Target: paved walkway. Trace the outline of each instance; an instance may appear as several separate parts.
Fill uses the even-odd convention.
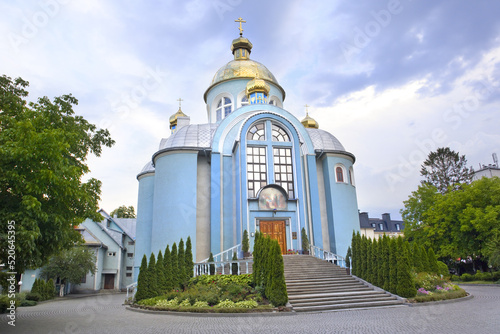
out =
[[[466,290],[473,294],[474,298],[464,301],[445,304],[436,304],[427,306],[386,308],[306,314],[301,313],[293,316],[221,317],[181,316],[146,314],[126,310],[121,304],[125,298],[125,294],[97,296],[56,301],[18,309],[15,327],[8,326],[4,315],[0,317],[0,333],[177,333],[288,333],[454,333],[500,333],[500,287],[466,286]]]

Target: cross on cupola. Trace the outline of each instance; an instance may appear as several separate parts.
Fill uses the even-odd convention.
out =
[[[181,110],[181,102],[185,100],[182,99],[180,98],[176,100],[179,102],[179,110]]]
[[[306,117],[300,122],[307,128],[311,128],[318,129],[319,127],[319,126],[318,122],[308,115],[308,109],[310,106],[306,104],[304,106],[306,110]]]
[[[169,118],[171,132],[172,134],[182,127],[189,125],[190,121],[190,117],[183,113],[181,109],[181,104],[183,100],[183,99],[180,98],[176,100],[179,102],[179,107],[178,111]]]
[[[246,23],[245,19],[244,21],[240,16],[237,20],[234,21],[239,23],[239,28],[238,28],[240,32],[240,35],[241,37],[243,32],[242,23]]]

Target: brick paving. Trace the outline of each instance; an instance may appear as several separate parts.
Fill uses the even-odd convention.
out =
[[[490,286],[466,286],[465,289],[475,297],[459,302],[413,307],[403,306],[392,308],[380,308],[318,313],[301,313],[291,316],[261,316],[243,317],[231,316],[223,317],[181,316],[158,314],[147,314],[129,311],[121,305],[126,295],[107,295],[55,301],[18,309],[16,327],[7,326],[5,316],[0,316],[0,333],[179,333],[350,333],[500,333],[500,287]]]

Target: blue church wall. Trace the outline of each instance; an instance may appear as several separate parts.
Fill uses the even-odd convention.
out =
[[[313,237],[314,245],[320,248],[323,248],[322,228],[321,221],[320,205],[318,183],[317,171],[316,164],[316,159],[315,155],[307,155],[306,158],[308,178],[309,192],[311,217],[312,233]],[[306,227],[306,231],[309,229]]]
[[[211,244],[210,249],[213,254],[217,254],[222,251],[221,246],[221,177],[221,155],[218,153],[213,153],[212,151],[211,158],[211,220]]]
[[[224,156],[223,159],[223,199],[223,249],[225,250],[235,246],[236,220],[235,203],[234,180],[234,172],[232,156]]]
[[[167,245],[178,243],[181,238],[185,241],[189,235],[191,239],[193,247],[193,254],[196,254],[196,221],[197,179],[197,163],[198,151],[193,151],[183,150],[181,151],[173,151],[161,153],[154,158],[155,166],[155,181],[153,223],[151,237],[151,251],[157,254],[159,250],[164,251]]]
[[[137,214],[136,237],[134,264],[134,280],[137,280],[140,267],[143,255],[149,256],[151,252],[151,236],[152,228],[153,210],[154,184],[155,180],[154,173],[150,173],[139,177],[139,186],[138,195]]]
[[[352,165],[352,161],[339,155],[327,153],[323,161],[323,167],[327,205],[328,222],[330,242],[330,250],[338,255],[345,256],[348,248],[351,243],[352,231],[359,231],[359,219],[355,187],[347,182],[347,183],[336,182],[335,171],[336,164],[342,164],[347,171]],[[347,178],[348,174],[343,176]]]
[[[235,149],[233,156],[233,167],[234,165],[233,174],[233,182],[235,189],[234,203],[235,208],[236,228],[236,244],[240,244],[242,241],[242,237],[243,231],[248,229],[242,225],[241,210],[241,194],[242,188],[241,190],[241,184],[239,181],[241,178],[241,167],[240,162],[241,146],[238,144]]]

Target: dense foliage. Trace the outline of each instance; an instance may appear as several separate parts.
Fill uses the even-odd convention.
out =
[[[464,155],[460,156],[457,152],[452,151],[449,147],[444,148],[439,148],[434,152],[429,153],[428,157],[424,162],[421,169],[421,174],[426,180],[422,182],[435,186],[439,192],[443,194],[451,190],[455,190],[460,188],[461,184],[469,184],[472,180],[474,173],[473,169],[467,167],[467,161]]]
[[[446,260],[453,260],[458,258],[478,261],[491,259],[495,265],[495,256],[500,256],[500,252],[496,246],[500,245],[499,237],[500,233],[500,181],[498,177],[488,178],[484,177],[469,184],[462,185],[460,189],[442,194],[433,186],[428,184],[421,185],[404,203],[404,208],[401,212],[405,225],[404,233],[408,240],[421,245],[429,249],[434,249],[438,258]]]
[[[42,276],[54,278],[59,278],[62,283],[65,284],[70,283],[79,284],[81,281],[88,273],[95,274],[96,268],[96,258],[94,252],[89,248],[82,246],[76,246],[66,250],[65,250],[54,256],[50,259],[47,265],[42,268]]]
[[[42,267],[54,255],[73,246],[82,236],[72,228],[78,225],[87,217],[99,222],[103,218],[97,213],[101,182],[93,178],[84,178],[89,171],[86,161],[89,154],[100,155],[103,146],[111,147],[114,143],[107,130],[99,129],[80,116],[76,116],[73,107],[79,102],[71,95],[64,95],[51,100],[47,97],[41,97],[35,102],[26,102],[28,82],[18,78],[13,80],[5,75],[0,77],[0,201],[0,249],[7,249],[6,227],[11,220],[15,222],[16,238],[15,242],[16,258],[14,271],[22,273],[28,268]],[[0,263],[8,263],[7,252],[0,252]]]
[[[119,207],[110,212],[111,217],[115,217],[115,214],[117,218],[136,218],[135,210],[133,206],[127,206],[123,205]]]

